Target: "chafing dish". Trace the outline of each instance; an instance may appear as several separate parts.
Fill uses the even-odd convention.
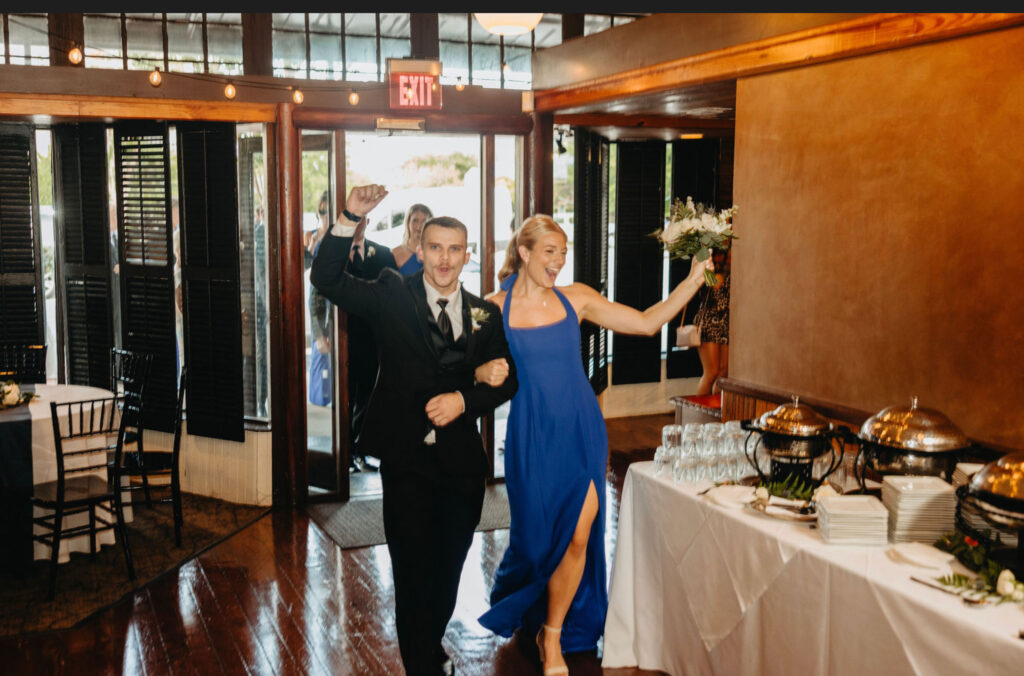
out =
[[[755,419],[741,421],[741,427],[749,432],[745,446],[745,453],[749,462],[764,483],[784,481],[795,473],[806,483],[816,487],[838,467],[842,459],[842,439],[850,432],[841,426],[835,426],[806,404],[800,404],[798,396],[793,396],[792,401],[781,405]],[[764,475],[757,451],[762,448],[770,459],[770,477]],[[815,477],[813,473],[815,462],[819,457],[831,453],[830,457],[820,476]],[[758,439],[751,441],[756,432]]]
[[[855,465],[860,486],[864,490],[866,475],[869,470],[879,475],[926,475],[939,476],[950,482],[957,462],[970,446],[970,442],[962,431],[946,416],[937,410],[919,407],[916,396],[909,406],[888,406],[867,419],[861,427],[858,435],[859,449]]]

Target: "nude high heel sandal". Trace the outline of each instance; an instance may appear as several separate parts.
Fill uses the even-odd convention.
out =
[[[545,650],[543,644],[543,638],[546,632],[557,633],[561,633],[561,627],[555,628],[543,623],[537,634],[536,638],[542,669],[545,662]],[[543,669],[544,676],[555,676],[561,674],[569,675],[569,671],[567,666],[557,666]]]

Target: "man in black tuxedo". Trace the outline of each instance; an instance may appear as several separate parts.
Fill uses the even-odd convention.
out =
[[[447,656],[440,643],[456,603],[459,577],[481,513],[488,464],[476,420],[514,396],[517,382],[498,307],[462,289],[458,276],[469,257],[466,226],[452,217],[431,218],[423,227],[420,249],[424,269],[408,278],[388,268],[374,281],[361,280],[346,270],[353,236],[358,241],[365,215],[387,194],[382,185],[354,187],[338,220],[320,246],[311,271],[311,283],[341,309],[364,318],[372,328],[378,346],[379,372],[361,431],[363,445],[381,458],[384,527],[393,568],[397,631],[403,662],[409,675],[446,673]],[[502,364],[499,377],[482,375],[484,366]]]

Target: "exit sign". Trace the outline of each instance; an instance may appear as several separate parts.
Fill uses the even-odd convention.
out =
[[[442,71],[441,61],[420,59],[404,59],[388,58],[387,62],[390,96],[390,109],[395,110],[415,110],[442,109],[441,87],[439,79]]]
[[[390,109],[406,109],[417,110],[442,108],[441,88],[438,76],[426,73],[390,73]]]

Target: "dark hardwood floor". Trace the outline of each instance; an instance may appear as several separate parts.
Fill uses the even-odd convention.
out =
[[[279,510],[268,514],[244,530],[74,629],[0,640],[0,662],[7,673],[28,674],[403,674],[393,623],[393,594],[387,546],[342,551],[302,510]],[[539,673],[536,651],[529,638],[502,639],[482,628],[475,620],[486,609],[489,585],[509,539],[507,529],[476,534],[463,571],[457,607],[444,641],[460,675],[514,675]],[[609,562],[614,550],[620,492],[628,463],[651,458],[663,425],[673,422],[671,414],[607,420],[611,452],[606,488],[608,501],[606,539]],[[597,654],[567,655],[572,674],[651,674],[637,669],[602,670]]]

